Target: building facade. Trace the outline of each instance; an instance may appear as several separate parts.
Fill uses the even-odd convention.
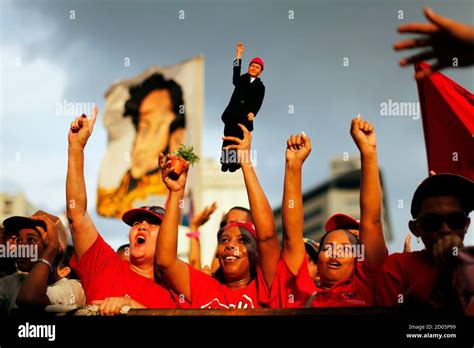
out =
[[[4,220],[12,216],[29,216],[38,210],[28,201],[23,193],[9,194],[11,193],[0,193],[0,221],[3,225]]]

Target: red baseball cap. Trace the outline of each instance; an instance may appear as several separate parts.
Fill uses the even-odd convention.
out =
[[[229,224],[224,227],[223,226],[222,232],[226,230],[231,227],[237,226],[238,227],[242,227],[248,231],[257,239],[257,236],[254,224],[250,222],[241,221],[237,221]]]
[[[328,232],[339,229],[350,229],[359,230],[360,228],[360,221],[355,219],[349,215],[343,214],[338,213],[333,215],[329,217],[325,224],[325,231]]]
[[[264,63],[263,59],[262,59],[259,57],[255,57],[250,61],[249,65],[253,63],[259,64],[261,67],[263,72],[264,68]]]
[[[151,220],[154,224],[160,225],[163,219],[165,213],[165,209],[161,207],[157,206],[142,206],[142,207],[134,209],[129,210],[123,214],[122,219],[127,225],[132,226],[134,222],[139,221],[146,218]]]

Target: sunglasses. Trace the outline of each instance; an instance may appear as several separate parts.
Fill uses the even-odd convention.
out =
[[[468,218],[465,212],[456,212],[449,214],[445,215],[441,215],[431,214],[423,215],[414,220],[424,232],[435,232],[439,231],[445,222],[451,230],[458,230],[463,228],[467,225]]]

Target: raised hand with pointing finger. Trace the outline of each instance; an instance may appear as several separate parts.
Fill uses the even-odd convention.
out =
[[[78,146],[84,148],[89,138],[92,133],[96,120],[98,112],[98,107],[94,106],[91,117],[88,117],[84,114],[78,117],[71,123],[69,132],[68,136],[69,146]]]

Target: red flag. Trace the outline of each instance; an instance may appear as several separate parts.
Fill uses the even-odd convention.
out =
[[[428,161],[428,168],[438,173],[451,173],[461,175],[474,181],[474,95],[464,88],[444,75],[438,72],[422,80],[417,82]],[[423,70],[429,67],[428,63],[423,62],[415,65],[415,71]]]

